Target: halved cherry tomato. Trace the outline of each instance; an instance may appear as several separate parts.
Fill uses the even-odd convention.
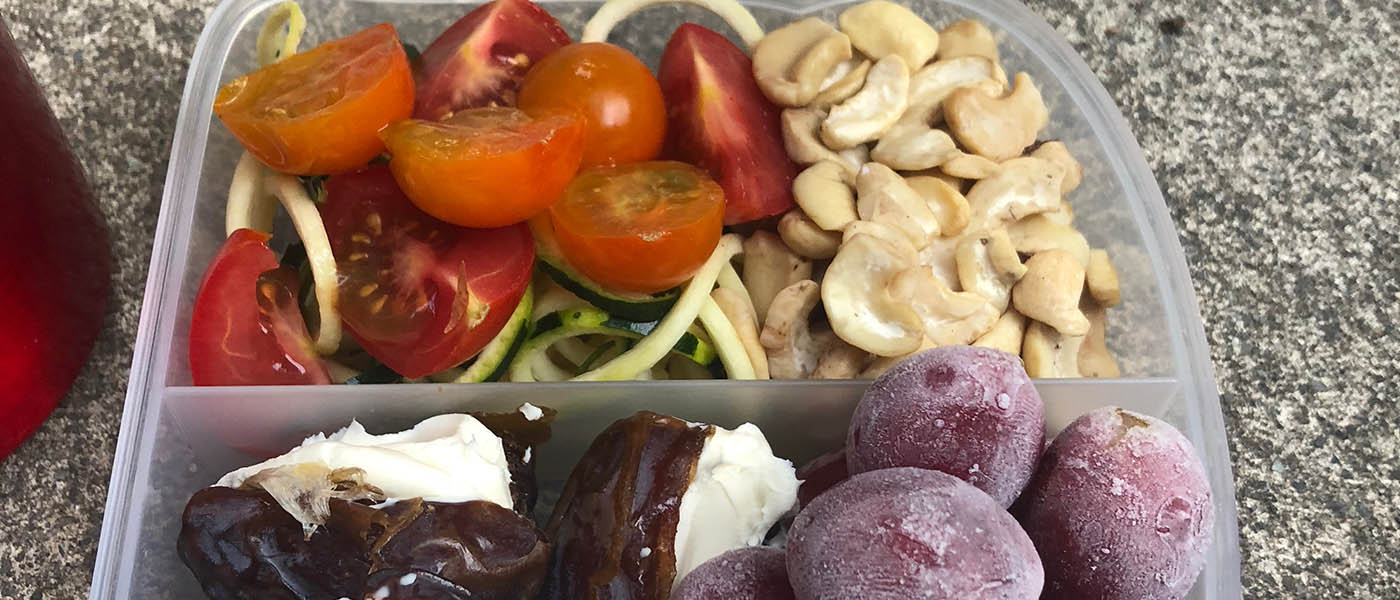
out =
[[[536,118],[513,108],[483,108],[461,111],[441,122],[409,120],[392,124],[383,132],[391,157],[390,168],[405,194],[423,211],[446,222],[467,227],[498,227],[519,223],[545,210],[560,195],[578,169],[583,150],[583,120],[570,113],[543,114]]]
[[[206,272],[195,299],[189,339],[189,363],[194,385],[244,385],[325,384],[330,382],[325,366],[317,354],[296,302],[297,275],[288,269],[280,269],[275,255],[267,244],[268,234],[241,228],[229,237]]]
[[[689,22],[678,27],[665,47],[659,63],[659,79],[668,108],[667,139],[663,157],[699,165],[718,181],[726,196],[725,225],[743,223],[786,212],[795,204],[791,191],[797,168],[786,153],[781,135],[780,112],[760,91],[752,74],[752,63],[746,53],[720,34]]]
[[[445,224],[418,210],[400,191],[387,167],[378,164],[355,172],[331,177],[325,184],[328,199],[320,208],[339,270],[339,308],[346,327],[365,350],[398,373],[408,377],[420,377],[454,367],[472,357],[500,331],[522,297],[528,283],[534,259],[533,239],[525,224],[497,229],[468,229]]]
[[[545,57],[530,70],[521,86],[518,107],[532,114],[546,112],[573,111],[583,116],[587,124],[582,167],[623,164],[654,159],[660,152],[665,135],[666,119],[665,104],[660,86],[645,64],[628,51],[608,43],[581,43],[564,47]]]
[[[473,10],[446,30],[424,50],[416,65],[417,98],[414,116],[422,119],[437,120],[457,110],[490,106],[513,106],[518,85],[529,67],[554,50],[570,43],[569,35],[550,14],[529,0],[496,0]]]
[[[671,288],[689,279],[712,253],[721,234],[724,205],[723,191],[703,170],[684,163],[664,161],[595,168],[581,172],[568,187],[563,198],[550,207],[550,221],[560,248],[571,265],[584,275],[607,288],[622,292],[653,293]]]
[[[377,133],[386,124],[409,117],[413,108],[414,86],[409,63],[393,26],[381,24],[344,38],[328,42],[232,81],[220,89],[213,110],[248,151],[271,168],[286,173],[305,175],[339,173],[363,166],[385,149]]]

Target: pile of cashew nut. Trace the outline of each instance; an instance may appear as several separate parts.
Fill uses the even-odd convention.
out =
[[[756,332],[773,379],[874,377],[908,355],[933,346],[971,344],[1019,354],[1033,377],[1118,377],[1119,369],[1105,342],[1105,311],[1119,302],[1118,278],[1105,250],[1093,248],[1073,224],[1073,212],[1065,198],[1081,183],[1083,168],[1060,141],[1036,142],[1050,115],[1031,76],[1021,72],[1008,82],[992,32],[981,23],[964,19],[939,31],[905,7],[883,0],[872,0],[845,10],[835,27],[815,17],[797,21],[765,35],[753,48],[753,70],[760,89],[783,110],[782,127],[788,154],[804,168],[792,186],[798,207],[781,217],[776,234],[760,230],[745,241],[742,277],[761,328]]]

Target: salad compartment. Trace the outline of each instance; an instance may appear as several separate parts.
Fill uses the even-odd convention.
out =
[[[278,0],[226,0],[212,14],[192,58],[174,141],[90,596],[94,599],[201,597],[197,583],[174,554],[181,512],[190,495],[230,470],[281,452],[312,432],[336,430],[356,418],[372,432],[395,431],[442,412],[515,410],[523,401],[559,410],[552,441],[539,452],[540,512],[546,515],[574,462],[596,434],[613,421],[644,409],[729,427],[752,421],[766,432],[776,454],[798,464],[842,443],[850,414],[867,383],[827,381],[424,384],[295,387],[193,387],[186,358],[190,314],[204,270],[224,240],[224,200],[241,148],[210,110],[219,85],[256,68],[255,43],[262,18]],[[1008,72],[1026,71],[1037,81],[1051,115],[1047,135],[1063,141],[1084,166],[1084,181],[1073,196],[1077,225],[1094,247],[1108,249],[1120,276],[1123,302],[1109,314],[1108,344],[1122,366],[1123,380],[1038,380],[1051,435],[1086,410],[1113,404],[1159,417],[1177,427],[1194,443],[1208,471],[1216,508],[1215,538],[1206,565],[1189,599],[1239,598],[1239,552],[1230,459],[1204,333],[1180,245],[1154,179],[1115,105],[1075,52],[1039,18],[1013,0],[905,0],[901,2],[936,26],[964,18],[977,18],[994,30]],[[384,0],[302,0],[308,26],[304,48],[383,22],[394,23],[404,41],[421,47],[473,5],[459,2]],[[633,51],[652,68],[676,25],[690,20],[734,37],[721,20],[694,6],[664,5],[646,9],[617,26],[609,40]],[[777,1],[744,2],[767,30],[808,14],[831,20],[852,2]],[[600,2],[541,2],[575,38]],[[289,223],[282,217],[271,245],[277,250],[296,240]]]

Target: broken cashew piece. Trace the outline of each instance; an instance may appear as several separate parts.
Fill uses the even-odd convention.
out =
[[[764,32],[751,13],[741,4],[734,0],[609,0],[597,9],[593,16],[585,25],[579,42],[606,42],[611,31],[615,26],[630,15],[648,7],[664,4],[689,4],[704,8],[714,13],[730,25],[749,49],[753,49],[764,36]]]
[[[1079,368],[1078,357],[1086,336],[1068,336],[1045,324],[1038,321],[1032,321],[1026,331],[1022,345],[1021,356],[1028,375],[1034,378],[1077,378],[1082,376]]]
[[[996,97],[977,87],[962,88],[950,94],[943,104],[944,118],[951,132],[961,145],[977,154],[995,161],[1004,161],[1021,155],[1025,149],[1035,142],[1037,133],[1048,123],[1048,111],[1038,90],[1027,73],[1020,73],[1015,76],[1014,88],[1008,96]]]
[[[742,282],[749,293],[753,304],[757,323],[761,324],[766,321],[770,305],[779,291],[797,281],[812,278],[812,263],[796,254],[773,233],[765,230],[758,230],[743,242]]]
[[[880,59],[872,66],[860,91],[843,102],[832,107],[821,126],[821,139],[829,148],[837,150],[846,149],[878,138],[888,131],[900,117],[908,105],[910,71],[904,60],[895,54]]]
[[[906,184],[924,198],[938,222],[941,236],[956,236],[963,232],[969,221],[970,209],[966,199],[958,189],[943,179],[935,176],[914,176],[905,178]]]
[[[265,171],[265,193],[278,198],[291,219],[295,229],[304,246],[313,277],[314,289],[319,311],[319,323],[317,329],[315,343],[316,350],[322,355],[334,354],[339,348],[342,336],[342,327],[338,309],[339,280],[335,260],[322,219],[314,201],[310,199],[300,180],[292,176],[270,171]]]
[[[976,293],[989,301],[999,316],[1010,304],[1012,288],[1028,271],[1028,267],[1022,264],[1004,229],[997,229],[974,236],[964,237],[958,244],[956,253],[958,277],[963,290]]]
[[[1065,174],[1061,186],[1061,194],[1062,198],[1078,187],[1082,181],[1084,173],[1084,166],[1072,156],[1063,142],[1057,141],[1050,141],[1042,144],[1032,152],[1030,156],[1047,160],[1058,165],[1063,169]]]
[[[1118,275],[1106,251],[1101,249],[1090,251],[1085,280],[1087,289],[1090,295],[1101,307],[1115,307],[1120,301],[1121,294]]]
[[[862,58],[848,60],[837,65],[822,83],[820,92],[807,105],[811,107],[824,109],[841,102],[858,92],[863,85],[873,62],[867,59]]]
[[[1012,308],[1003,313],[991,330],[976,340],[972,345],[999,350],[1011,354],[1019,355],[1021,351],[1026,327],[1026,318]]]
[[[989,300],[974,292],[954,292],[935,277],[927,268],[916,266],[897,275],[890,284],[891,295],[906,302],[921,319],[926,340],[935,346],[962,345],[969,344],[991,330],[997,321],[1000,313]]]
[[[766,352],[769,374],[772,379],[806,379],[815,368],[825,348],[822,342],[814,338],[809,328],[809,318],[820,299],[819,285],[811,280],[801,280],[781,289],[774,299],[759,339]]]
[[[841,165],[828,161],[821,161],[803,170],[793,181],[793,194],[796,201],[803,211],[816,225],[825,230],[832,231],[840,230],[849,223],[858,219],[854,194],[851,188],[847,185],[845,171]]]
[[[900,252],[897,246],[868,235],[856,235],[843,244],[828,268],[821,286],[822,301],[829,321],[837,336],[848,343],[878,356],[899,356],[915,350],[923,338],[922,323],[913,310],[890,294],[889,286],[894,277],[915,264],[914,257]]]
[[[711,298],[731,323],[753,368],[756,379],[769,379],[769,373],[767,355],[759,340],[756,315],[750,306],[749,299],[730,289],[721,287],[712,291]]]
[[[1043,214],[1036,214],[1007,225],[1008,234],[1015,248],[1020,254],[1030,256],[1057,247],[1068,252],[1078,261],[1087,268],[1090,264],[1091,253],[1089,243],[1083,235],[1071,226],[1061,224]]]
[[[991,177],[1000,172],[1002,166],[994,161],[977,155],[960,152],[942,163],[938,167],[944,174],[964,180],[980,180]]]
[[[808,105],[821,90],[824,80],[832,70],[852,56],[849,38],[820,19],[810,17],[789,24],[769,33],[753,49],[753,73],[757,83],[767,97],[776,104],[791,107]]]
[[[1089,331],[1084,340],[1077,356],[1078,371],[1085,377],[1102,378],[1117,378],[1121,376],[1120,368],[1106,345],[1106,308],[1093,302],[1082,302],[1081,307],[1091,324]]]
[[[1020,157],[1001,163],[999,172],[974,184],[966,196],[971,212],[969,227],[971,231],[993,228],[1020,220],[1031,215],[1056,210],[1062,204],[1060,187],[1064,173],[1059,166],[1049,161],[1032,157]]]
[[[837,338],[832,343],[828,345],[818,361],[816,368],[811,372],[810,379],[852,379],[858,376],[870,360],[870,354]]]
[[[790,210],[778,222],[778,231],[782,241],[798,255],[811,259],[826,259],[835,256],[841,243],[841,232],[825,231],[818,226],[799,209]]]
[[[858,145],[840,152],[832,151],[819,138],[819,132],[825,113],[812,109],[789,108],[782,111],[780,120],[786,152],[793,161],[802,165],[809,165],[824,161],[834,162],[842,166],[848,182],[853,182],[860,167],[868,161],[868,151],[864,145]]]
[[[884,0],[871,0],[846,9],[838,18],[838,25],[850,38],[851,44],[865,55],[877,60],[892,55],[898,56],[910,67],[916,69],[930,60],[939,49],[939,32],[906,7]]]
[[[995,37],[991,30],[978,20],[966,19],[952,23],[940,31],[938,54],[939,60],[968,56],[984,57],[995,63],[999,62],[999,53]]]
[[[1080,297],[1084,287],[1085,269],[1075,258],[1064,250],[1052,249],[1036,254],[1026,261],[1026,273],[1016,284],[1012,290],[1012,299],[1016,310],[1027,317],[1048,325],[1068,336],[1084,336],[1088,331],[1090,324],[1079,308]]]
[[[903,232],[917,250],[928,245],[940,232],[938,221],[925,198],[909,186],[902,177],[886,166],[878,163],[868,163],[858,172],[856,189],[857,193],[856,210],[861,220],[889,225]]]

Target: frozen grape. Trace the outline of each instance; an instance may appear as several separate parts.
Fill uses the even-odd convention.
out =
[[[861,399],[850,424],[847,441],[848,465],[851,473],[906,466],[937,470],[959,477],[987,493],[1003,508],[1011,505],[1033,473],[1044,442],[1044,416],[1042,402],[1018,357],[991,349],[963,346],[950,346],[927,350],[901,362],[874,382]]]
[[[787,543],[789,577],[798,599],[838,600],[977,599],[1034,600],[1042,590],[1043,574],[1034,546],[1015,520],[982,491],[951,475],[919,468],[893,468],[858,474],[818,497],[795,518]]]
[[[799,507],[804,507],[824,492],[848,478],[847,460],[845,450],[840,450],[819,456],[805,464],[797,470],[796,476],[801,482],[798,492]]]
[[[794,596],[788,580],[785,554],[781,549],[766,547],[746,547],[724,553],[702,564],[682,579],[670,596],[671,600],[792,600]]]
[[[1046,571],[1045,599],[1178,600],[1186,596],[1204,564],[1213,531],[1214,513],[1207,476],[1188,440],[1171,425],[1151,417],[1108,406],[1079,417],[1052,441],[1031,483],[1013,509],[1040,552]]]

